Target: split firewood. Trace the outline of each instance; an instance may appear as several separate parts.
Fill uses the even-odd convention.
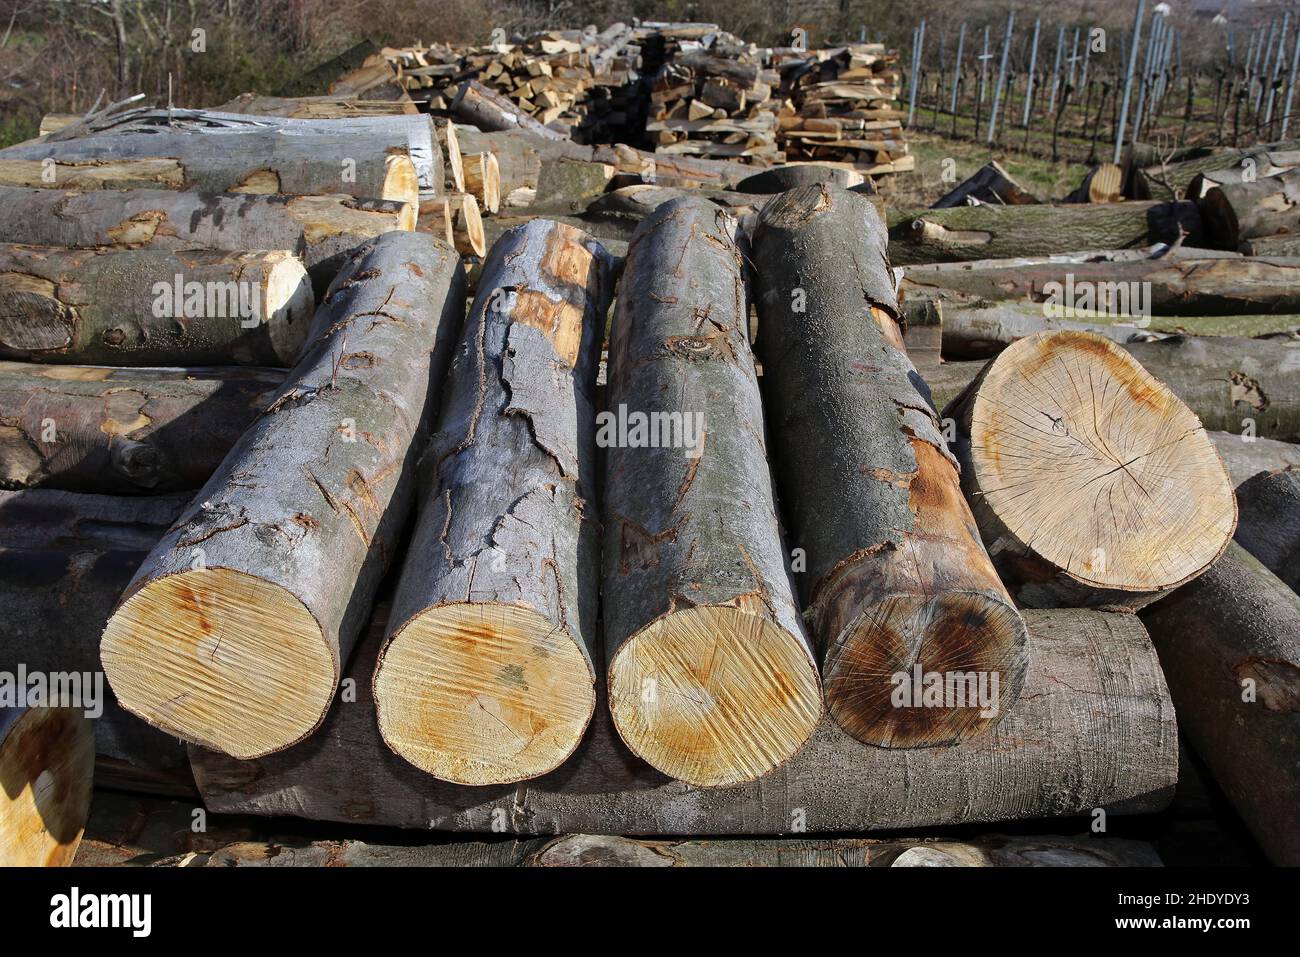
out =
[[[415,463],[434,406],[463,310],[463,272],[450,249],[422,234],[387,233],[361,248],[338,278],[315,316],[307,349],[274,402],[249,430],[140,568],[105,630],[101,651],[105,672],[123,707],[179,737],[243,758],[285,748],[311,733],[328,711],[339,677],[403,530],[412,495]]]
[[[110,493],[152,493],[201,487],[248,426],[271,401],[284,378],[284,370],[249,367],[217,367],[186,369],[115,368],[100,366],[45,365],[0,361],[0,488],[44,487]]]
[[[463,160],[463,174],[465,182],[465,191],[475,196],[485,211],[494,214],[498,212],[500,207],[500,179],[499,164],[495,154],[487,152],[465,156]]]
[[[995,161],[990,161],[971,176],[959,184],[932,205],[933,209],[948,208],[983,203],[995,205],[1023,205],[1041,203],[1039,199],[1026,191]]]
[[[446,120],[434,120],[439,141],[445,160],[445,185],[448,191],[461,193],[466,192],[464,169],[464,160],[455,123],[449,119]]]
[[[991,362],[965,393],[944,411],[958,429],[953,447],[962,465],[961,482],[991,556],[1019,603],[1035,607],[1094,606],[1137,609],[1202,574],[1224,552],[1236,526],[1236,509],[1228,473],[1195,414],[1118,345],[1088,332],[1039,333],[1016,343]]]
[[[488,245],[484,226],[475,196],[465,193],[449,193],[442,196],[422,202],[417,228],[421,231],[430,233],[454,246],[460,255],[481,257],[486,253]]]
[[[386,200],[364,200],[346,195],[304,196],[206,194],[148,189],[88,192],[0,187],[0,235],[12,243],[75,247],[145,247],[165,249],[287,250],[302,258],[318,295],[323,295],[350,252],[365,241],[389,230],[414,230],[416,223],[416,207]]]
[[[432,483],[421,491],[420,515],[394,602],[391,631],[372,681],[379,726],[388,748],[428,774],[460,784],[498,784],[534,778],[559,766],[577,746],[595,708],[595,648],[599,542],[593,510],[595,493],[594,392],[604,320],[612,290],[607,255],[600,246],[575,228],[537,219],[502,235],[486,261],[451,373],[445,408],[425,459]]]
[[[1177,723],[1155,652],[1137,617],[1079,609],[1026,611],[1033,647],[1024,692],[996,732],[949,746],[901,751],[863,745],[825,717],[806,746],[770,778],[707,791],[668,778],[626,751],[602,705],[575,756],[560,769],[521,788],[512,784],[472,790],[433,781],[420,770],[386,755],[369,695],[334,707],[319,733],[299,747],[252,761],[239,761],[202,748],[190,748],[195,775],[208,810],[426,829],[524,834],[607,833],[627,835],[788,833],[794,822],[809,833],[842,833],[1092,814],[1099,807],[1113,815],[1156,812],[1169,803],[1178,774]],[[360,687],[369,679],[385,626],[379,615],[348,673]]]
[[[1276,470],[1262,472],[1240,484],[1237,490],[1239,521],[1235,538],[1238,543],[1296,592],[1300,592],[1300,467],[1293,466]]]
[[[1207,573],[1141,614],[1157,650],[1182,729],[1271,862],[1280,865],[1300,865],[1300,597],[1235,542]]]
[[[301,261],[288,251],[256,252],[95,248],[78,250],[55,247],[0,245],[0,293],[6,306],[0,318],[0,356],[38,362],[118,365],[181,366],[230,364],[288,366],[294,363],[305,339],[314,302],[311,284]]]
[[[1207,235],[1223,248],[1236,249],[1246,240],[1283,234],[1299,234],[1300,229],[1300,169],[1276,175],[1210,189],[1199,202]]]
[[[0,867],[71,866],[82,836],[90,809],[95,754],[92,726],[80,707],[44,705],[22,707],[0,706],[0,833]]]
[[[661,205],[639,226],[629,251],[610,337],[606,406],[629,424],[625,438],[611,421],[604,484],[604,636],[609,665],[609,707],[619,734],[633,752],[670,776],[699,786],[724,786],[754,779],[788,760],[811,735],[823,711],[816,661],[800,617],[781,540],[766,452],[760,393],[750,349],[746,243],[737,220],[703,198],[683,198]],[[634,441],[637,422],[649,429],[645,445]]]
[[[825,185],[801,187],[781,195],[762,210],[753,243],[758,286],[759,348],[772,425],[778,486],[790,526],[789,544],[807,558],[800,579],[806,612],[823,657],[822,672],[830,712],[849,733],[868,743],[899,747],[947,743],[984,732],[996,724],[1019,694],[1028,658],[1025,627],[995,573],[960,490],[957,468],[913,365],[902,350],[893,280],[886,261],[884,226],[865,197]],[[898,689],[915,668],[924,673],[973,673],[998,683],[1001,704],[996,708],[961,705],[928,708],[899,703]]]
[[[450,106],[451,111],[456,115],[486,131],[521,129],[546,139],[567,139],[564,135],[548,128],[515,104],[474,80],[467,80],[460,88]]]

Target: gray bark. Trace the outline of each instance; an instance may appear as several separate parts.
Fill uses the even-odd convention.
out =
[[[1199,202],[1207,234],[1216,243],[1226,249],[1237,249],[1243,241],[1257,238],[1300,233],[1300,171],[1291,171],[1250,181],[1220,186],[1210,190]]]
[[[1238,543],[1296,592],[1300,592],[1300,466],[1259,473],[1241,484],[1237,491],[1239,520],[1235,538]]]
[[[453,113],[483,130],[496,131],[520,129],[542,138],[559,140],[567,138],[562,134],[549,129],[506,98],[473,79],[466,81],[458,91],[450,106]]]
[[[810,163],[773,167],[754,174],[742,180],[733,187],[737,192],[759,194],[777,194],[799,186],[827,183],[846,188],[862,185],[863,175],[850,170]]]

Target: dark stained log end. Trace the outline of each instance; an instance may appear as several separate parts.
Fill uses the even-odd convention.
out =
[[[91,801],[95,750],[92,723],[78,707],[0,707],[0,866],[70,866],[85,828]]]

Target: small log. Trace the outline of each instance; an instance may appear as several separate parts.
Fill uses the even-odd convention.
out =
[[[449,194],[422,202],[420,208],[420,218],[417,227],[420,231],[427,232],[453,245],[460,255],[482,257],[486,253],[488,245],[485,229],[475,197],[469,193]]]
[[[900,748],[948,743],[990,730],[1021,691],[1028,656],[1024,624],[996,575],[961,492],[956,466],[916,371],[902,349],[892,277],[887,267],[883,224],[866,198],[825,185],[792,189],[764,207],[753,239],[760,326],[758,345],[772,425],[778,486],[789,523],[791,546],[806,552],[806,570],[799,578],[807,616],[821,651],[823,680],[830,712],[846,731],[868,743]],[[905,694],[915,668],[922,673],[971,673],[998,689],[1000,705],[980,707],[971,702],[926,708]]]
[[[326,713],[345,662],[403,529],[412,494],[414,464],[436,396],[430,383],[441,383],[463,305],[463,273],[450,250],[422,235],[393,232],[363,246],[337,280],[315,316],[308,348],[266,413],[249,429],[204,488],[141,566],[104,632],[101,654],[108,679],[124,708],[174,735],[240,756],[255,756],[286,747],[311,733]]]
[[[1246,182],[1220,186],[1209,190],[1199,202],[1207,236],[1224,249],[1237,249],[1245,240],[1300,232],[1300,169]]]
[[[464,173],[464,155],[462,151],[455,123],[449,120],[435,120],[439,141],[446,161],[445,184],[448,191],[460,193],[467,192]]]
[[[1135,610],[1202,574],[1224,551],[1236,525],[1236,507],[1226,469],[1195,415],[1119,346],[1089,332],[1038,333],[1006,349],[944,413],[956,422],[955,452],[961,463],[961,483],[993,561],[1019,603],[1034,607],[1097,606]]]
[[[1091,167],[1078,187],[1065,198],[1066,203],[1115,203],[1124,201],[1123,184],[1124,175],[1121,167],[1111,163],[1104,163]]]
[[[596,197],[604,193],[616,171],[615,167],[601,163],[580,162],[568,159],[542,160],[537,183],[537,192],[532,205],[533,209],[566,213],[579,213]]]
[[[550,129],[526,113],[511,101],[471,78],[461,86],[451,104],[450,109],[453,114],[486,131],[499,131],[520,129],[544,139],[562,140],[567,139],[565,135]]]
[[[483,209],[494,215],[500,208],[500,179],[499,164],[494,153],[484,152],[463,157],[463,175],[465,183],[465,191],[470,193],[478,199]]]
[[[1273,573],[1295,591],[1300,592],[1300,467],[1292,467],[1258,473],[1237,488],[1239,519],[1235,540]]]
[[[738,221],[703,198],[682,198],[662,205],[640,224],[630,247],[610,336],[605,440],[604,640],[609,663],[609,705],[617,731],[633,752],[667,775],[706,788],[753,780],[789,759],[810,736],[823,712],[816,660],[799,615],[781,539],[767,460],[760,394],[749,344],[749,299],[745,264],[746,246]],[[629,424],[634,416],[650,423],[645,445],[620,441],[618,419]]]
[[[801,163],[768,168],[745,178],[731,187],[738,192],[756,194],[777,194],[799,186],[829,183],[846,189],[863,184],[865,175],[853,170],[812,163]]]
[[[80,707],[37,706],[0,706],[0,867],[70,866],[83,835],[90,808],[94,765],[94,736],[91,723]]]
[[[426,457],[432,483],[422,491],[420,515],[394,602],[392,628],[372,680],[378,721],[387,748],[438,779],[476,785],[516,782],[541,775],[559,766],[576,748],[596,706],[594,658],[600,542],[591,511],[595,495],[594,390],[605,315],[612,290],[607,255],[596,242],[572,227],[537,219],[502,235],[486,260],[448,386],[446,406]]]
[[[1142,613],[1160,658],[1182,729],[1254,836],[1264,854],[1276,865],[1300,865],[1300,597],[1240,546],[1235,543],[1209,572]]]
[[[1300,149],[1252,154],[1232,166],[1199,172],[1189,182],[1185,198],[1194,201],[1202,200],[1213,188],[1250,182],[1284,173],[1300,166]]]
[[[1026,191],[995,161],[991,161],[931,205],[933,209],[948,208],[985,203],[995,205],[1023,205],[1041,203],[1039,199]]]
[[[271,401],[284,378],[284,370],[253,368],[148,369],[41,365],[0,361],[0,488],[42,487],[109,493],[152,493],[201,487],[248,426]]]
[[[314,302],[311,284],[301,261],[291,253],[94,248],[85,250],[0,244],[0,356],[38,362],[152,366],[245,365],[288,366],[293,364],[305,340]]]
[[[599,833],[628,835],[782,834],[799,827],[814,835],[1092,814],[1099,807],[1112,814],[1160,811],[1172,796],[1178,769],[1176,720],[1151,642],[1135,616],[1074,609],[1025,612],[1034,645],[1024,690],[1003,723],[989,734],[950,746],[904,751],[864,746],[825,717],[807,745],[775,775],[727,788],[702,790],[668,778],[639,760],[620,741],[603,705],[578,751],[565,766],[528,784],[473,788],[432,781],[425,773],[385,753],[369,695],[335,706],[317,736],[292,750],[244,762],[201,748],[190,748],[195,774],[208,810],[436,830],[529,834]],[[360,686],[369,680],[385,625],[379,614],[348,673]]]

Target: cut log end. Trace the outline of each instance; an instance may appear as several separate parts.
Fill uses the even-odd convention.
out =
[[[949,591],[933,597],[911,594],[887,595],[852,621],[827,652],[822,670],[828,711],[847,733],[863,742],[882,747],[907,748],[944,745],[981,734],[999,722],[1020,693],[1028,663],[1027,630],[1013,606],[999,596],[982,592]]]
[[[386,172],[384,177],[380,199],[409,203],[418,209],[420,188],[417,169],[411,159],[404,155],[389,156],[386,162]]]
[[[980,502],[1023,548],[1006,552],[1025,551],[1053,574],[1092,590],[1160,594],[1204,571],[1226,548],[1237,522],[1232,486],[1222,461],[1196,415],[1120,347],[1101,337],[1077,331],[1034,335],[1009,347],[989,369],[974,398],[970,434],[971,478]],[[1034,572],[1022,569],[1023,600],[1032,602]],[[997,559],[1002,543],[989,541],[990,551]]]
[[[265,282],[264,316],[268,326],[273,351],[286,367],[292,366],[297,360],[315,309],[315,299],[309,275],[300,258],[290,253],[254,254],[280,258],[270,263]]]
[[[94,756],[94,734],[91,721],[76,707],[33,707],[17,712],[0,711],[0,866],[70,866],[82,836],[91,803]]]
[[[698,787],[722,787],[753,780],[785,762],[803,746],[822,715],[821,695],[815,667],[802,642],[766,618],[732,607],[695,607],[661,617],[628,639],[615,655],[609,670],[609,702],[616,729],[628,747],[660,772]]]
[[[244,759],[259,757],[285,748],[307,736],[320,723],[332,700],[339,666],[312,612],[284,588],[243,572],[220,567],[196,569],[156,579],[131,595],[110,618],[101,643],[101,657],[108,680],[123,707],[177,737]]]
[[[407,623],[386,648],[375,671],[374,688],[379,728],[389,748],[418,768],[441,780],[467,785],[506,784],[537,777],[558,767],[574,752],[593,714],[596,702],[593,670],[574,639],[538,612],[522,606],[484,603],[460,603],[430,608]]]

